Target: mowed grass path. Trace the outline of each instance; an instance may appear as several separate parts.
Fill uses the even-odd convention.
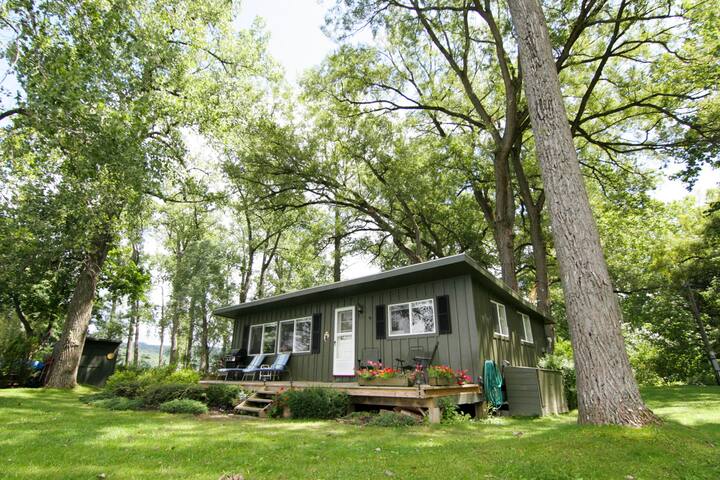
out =
[[[536,419],[496,419],[471,424],[395,429],[341,425],[335,422],[265,421],[230,418],[216,419],[148,412],[114,412],[84,405],[77,400],[82,391],[25,390],[0,390],[0,479],[95,479],[104,472],[107,479],[217,479],[224,473],[243,474],[246,480],[267,479],[443,479],[627,479],[720,479],[720,388],[675,387],[646,389],[643,394],[652,408],[666,420],[664,426],[639,429],[576,426],[574,414]]]

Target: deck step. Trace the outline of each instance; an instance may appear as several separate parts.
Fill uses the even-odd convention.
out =
[[[273,403],[274,401],[275,400],[270,398],[266,398],[254,397],[256,398],[248,399],[248,401],[249,401],[257,403]]]
[[[275,400],[275,395],[269,392],[254,392],[234,409],[236,412],[248,414],[253,414],[259,417],[266,417],[269,410]]]
[[[261,412],[264,408],[258,407],[254,407],[241,404],[235,408],[235,410],[248,412],[257,413]]]

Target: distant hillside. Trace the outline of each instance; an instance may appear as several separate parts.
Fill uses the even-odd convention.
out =
[[[158,358],[160,349],[160,345],[145,344],[147,343],[141,342],[139,343],[140,351],[140,362],[142,367],[154,367],[158,365]],[[118,355],[118,364],[122,366],[125,362],[125,355],[126,345],[124,342],[120,347]],[[167,364],[169,361],[169,345],[165,345],[163,348],[163,364]],[[132,363],[132,356],[130,360]]]
[[[158,365],[158,358],[160,349],[159,345],[147,344],[143,342],[140,342],[140,363],[142,367],[154,367]],[[118,358],[118,365],[124,365],[125,361],[125,356],[126,344],[122,343],[119,349]],[[163,365],[167,365],[169,362],[169,344],[165,344],[163,348]],[[211,349],[211,360],[220,353],[219,349]],[[130,360],[132,363],[132,356]]]

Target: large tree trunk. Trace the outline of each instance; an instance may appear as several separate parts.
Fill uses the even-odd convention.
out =
[[[140,351],[139,343],[140,325],[139,300],[134,300],[134,325],[135,329],[134,336],[133,362],[133,367],[138,368],[139,367]]]
[[[165,328],[165,306],[164,289],[161,284],[161,311],[160,326],[159,335],[160,339],[158,359],[158,366],[162,366],[163,362],[163,355]]]
[[[158,358],[158,366],[162,366],[163,362],[164,344],[165,325],[161,323],[159,333],[160,340]]]
[[[515,204],[510,179],[509,162],[506,155],[497,155],[494,163],[495,169],[496,193],[495,224],[494,230],[501,268],[503,280],[511,289],[518,291],[518,285],[516,272],[515,245]]]
[[[518,290],[514,247],[515,239],[514,224],[515,220],[514,203],[507,170],[507,161],[503,162],[495,158],[495,175],[501,175],[496,179],[495,186],[501,190],[495,192],[495,202],[494,206],[489,198],[488,193],[482,186],[474,185],[474,196],[483,213],[486,220],[493,230],[493,234],[500,264],[502,280],[513,290]],[[499,161],[503,165],[498,165]]]
[[[200,370],[206,374],[209,369],[209,344],[208,340],[209,336],[209,327],[207,307],[207,299],[204,293],[201,303],[201,313],[202,317],[201,326],[201,343]]]
[[[179,360],[179,354],[178,337],[180,325],[180,310],[179,299],[175,298],[173,300],[173,308],[170,332],[170,354],[169,363],[172,365],[176,365]]]
[[[53,364],[45,386],[53,388],[72,388],[76,386],[77,372],[93,307],[98,279],[108,252],[112,236],[108,234],[101,234],[93,242],[91,251],[87,253],[68,307],[68,313],[61,337],[55,345],[53,353]]]
[[[720,386],[720,368],[715,351],[713,349],[708,337],[699,307],[693,289],[687,285],[687,296],[691,311],[696,323],[710,363],[715,377],[716,383]]]
[[[194,340],[194,330],[196,318],[197,310],[197,302],[194,296],[191,300],[191,303],[188,318],[188,332],[187,339],[186,350],[184,358],[184,367],[189,368],[192,361],[192,352]]]
[[[133,365],[136,369],[139,365],[139,325],[140,321],[139,302],[138,298],[132,298],[131,313],[132,320],[131,327],[132,332],[134,328],[133,337]],[[132,242],[132,254],[131,259],[135,266],[135,268],[139,268],[140,256],[140,250],[137,242]]]
[[[511,158],[521,197],[527,213],[530,234],[533,251],[533,258],[535,270],[535,285],[536,303],[538,310],[545,314],[549,314],[549,285],[547,251],[547,247],[542,227],[542,211],[544,204],[544,192],[540,193],[536,200],[533,196],[531,187],[527,178],[521,161],[520,154],[521,145],[517,144],[513,150]]]
[[[333,241],[334,245],[333,254],[333,281],[338,283],[341,279],[342,261],[342,237],[343,239],[342,223],[339,208],[336,206],[334,210],[334,234]]]
[[[539,161],[549,206],[550,217],[566,304],[568,321],[575,359],[580,423],[641,426],[658,420],[642,401],[628,358],[621,330],[621,313],[617,299],[613,291],[598,232],[584,185],[562,97],[546,23],[538,0],[509,0],[513,24],[517,32],[526,93]]]
[[[134,318],[131,314],[128,324],[128,329],[126,345],[125,360],[125,365],[127,368],[130,364],[130,360],[132,355],[133,340],[134,330],[135,332],[134,325]]]

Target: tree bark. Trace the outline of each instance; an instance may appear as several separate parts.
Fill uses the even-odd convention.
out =
[[[338,283],[341,279],[342,261],[342,223],[339,208],[336,206],[334,210],[334,223],[333,252],[333,281]]]
[[[537,153],[549,206],[550,217],[567,309],[567,316],[576,365],[579,414],[578,423],[640,426],[660,421],[643,403],[629,362],[621,330],[621,311],[612,287],[597,228],[584,185],[563,101],[546,23],[538,0],[509,0],[512,19],[518,38],[521,63],[525,78],[525,88],[536,145]]]
[[[720,386],[720,368],[715,351],[713,349],[708,337],[699,307],[696,300],[694,290],[690,287],[686,285],[688,302],[699,331],[705,349],[715,377],[716,383]]]
[[[132,353],[132,349],[134,344],[133,340],[134,330],[135,332],[134,325],[134,317],[131,315],[129,319],[128,327],[128,331],[126,344],[125,361],[125,366],[129,368]]]
[[[139,344],[139,329],[140,327],[139,300],[136,299],[134,302],[134,325],[135,329],[134,336],[133,361],[133,366],[137,369],[139,366],[139,361],[140,357],[139,352],[140,349]]]
[[[179,299],[173,299],[173,310],[171,322],[170,337],[170,355],[169,362],[171,365],[175,365],[179,362],[178,337],[180,325],[180,310]]]
[[[180,361],[179,354],[179,349],[178,338],[180,327],[180,314],[183,298],[183,290],[180,277],[182,270],[182,264],[186,246],[182,243],[179,234],[176,239],[175,252],[175,270],[172,281],[171,307],[172,311],[170,335],[170,354],[169,363],[174,366]]]
[[[161,309],[160,328],[159,333],[160,341],[158,359],[158,366],[162,366],[163,362],[163,355],[165,327],[165,306],[164,289],[161,283]]]
[[[161,324],[159,333],[160,339],[159,349],[158,360],[158,366],[162,366],[163,362],[164,344],[165,324]]]
[[[192,352],[194,340],[194,330],[196,318],[197,310],[197,302],[194,296],[191,300],[191,303],[188,317],[188,332],[186,350],[183,363],[186,368],[189,368],[192,361]]]
[[[53,388],[72,388],[76,386],[77,372],[93,307],[98,280],[111,243],[111,236],[108,232],[95,237],[90,250],[86,256],[68,307],[67,318],[60,338],[55,345],[53,353],[53,364],[45,386]]]
[[[503,179],[496,181],[496,186],[506,190],[505,194],[496,193],[495,207],[493,207],[486,191],[478,185],[473,186],[474,197],[481,209],[487,222],[491,226],[500,264],[502,280],[513,290],[518,289],[514,248],[515,235],[514,230],[514,205],[509,185],[506,189],[502,184],[505,180],[509,182],[509,176],[502,174]],[[504,169],[495,167],[496,175]],[[510,204],[506,203],[510,199]]]
[[[131,313],[132,321],[131,326],[131,330],[133,338],[133,366],[138,369],[139,363],[139,325],[140,321],[139,316],[140,315],[139,308],[139,298],[132,298]],[[136,269],[139,267],[140,257],[140,250],[137,242],[132,242],[132,253],[131,260],[134,264]]]
[[[27,319],[21,307],[20,301],[18,297],[14,294],[12,294],[11,297],[14,308],[17,316],[25,331],[27,338],[31,338],[34,334],[33,328]]]
[[[204,293],[201,303],[201,308],[200,308],[202,317],[201,326],[201,342],[200,371],[207,374],[209,369],[209,344],[208,340],[209,336],[209,327],[207,305],[207,299]]]
[[[535,272],[535,283],[536,303],[538,310],[547,315],[550,309],[547,246],[542,228],[542,211],[544,204],[544,192],[540,193],[537,200],[533,198],[532,191],[520,158],[520,145],[517,145],[512,154],[511,158],[521,197],[527,213],[532,247]]]

